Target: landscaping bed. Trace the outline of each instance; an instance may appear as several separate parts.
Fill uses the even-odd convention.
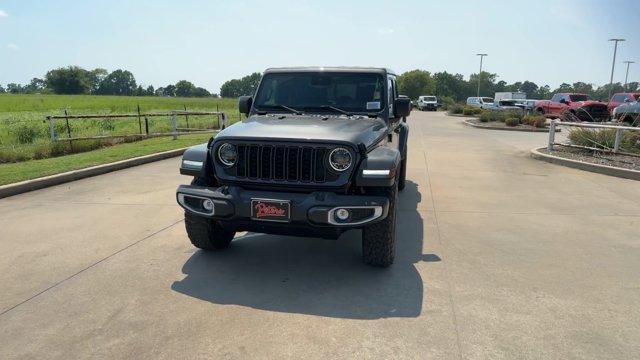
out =
[[[465,120],[467,124],[475,127],[496,130],[518,131],[537,132],[549,132],[549,127],[543,127],[541,128],[526,124],[508,125],[504,122],[500,121],[491,121],[483,122],[476,118]],[[560,129],[556,129],[556,132],[560,131]]]
[[[554,151],[550,151],[547,149],[539,149],[538,151],[544,154],[560,157],[567,159],[585,162],[598,165],[602,165],[640,171],[640,156],[626,155],[601,152],[575,148],[558,145],[554,147]]]

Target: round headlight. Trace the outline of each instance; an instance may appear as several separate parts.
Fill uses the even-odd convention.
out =
[[[226,166],[232,166],[236,163],[237,157],[237,151],[234,145],[227,143],[223,143],[218,149],[218,158],[221,163]]]
[[[347,170],[351,166],[352,162],[352,156],[350,151],[344,148],[336,148],[331,151],[329,155],[329,163],[332,169],[336,171],[341,172]]]

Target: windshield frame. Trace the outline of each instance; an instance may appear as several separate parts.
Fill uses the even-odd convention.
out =
[[[336,107],[344,110],[352,115],[376,115],[382,117],[388,112],[388,106],[387,102],[388,95],[387,76],[382,73],[364,71],[360,72],[356,71],[352,72],[334,71],[292,71],[290,72],[281,72],[265,73],[261,79],[258,87],[253,97],[253,101],[251,107],[251,114],[264,112],[273,113],[279,113],[288,112],[278,104],[277,106],[271,105],[258,104],[257,101],[265,87],[265,80],[272,76],[291,75],[299,75],[303,76],[314,75],[332,75],[336,76],[343,75],[368,75],[378,77],[380,82],[380,108],[373,110],[354,110],[351,108],[342,108],[341,104],[322,104],[329,106],[322,109],[317,105],[307,104],[283,104],[298,109],[313,108],[313,110],[304,110],[303,113],[318,114],[338,114],[344,116],[345,114],[339,111],[330,109],[330,107]]]

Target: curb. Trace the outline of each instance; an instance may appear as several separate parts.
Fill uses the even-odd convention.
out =
[[[636,170],[622,168],[605,165],[589,163],[571,159],[568,159],[552,155],[542,153],[538,150],[545,149],[544,147],[540,148],[531,149],[531,156],[535,159],[555,164],[586,171],[622,178],[640,181],[640,171]]]
[[[119,161],[71,171],[67,172],[5,185],[0,186],[0,198],[3,198],[35,190],[65,183],[85,178],[103,174],[140,165],[179,156],[189,147],[186,147],[158,153],[137,157]]]
[[[540,128],[525,129],[514,127],[502,127],[482,125],[469,122],[469,120],[465,120],[462,122],[466,125],[471,126],[475,128],[478,128],[490,130],[515,131],[522,132],[532,132],[549,133],[549,128],[539,129]],[[556,128],[555,132],[560,132],[562,129]]]
[[[449,114],[447,111],[446,115],[448,116],[457,117],[471,118],[475,118],[478,116],[474,115],[470,115],[458,114]]]

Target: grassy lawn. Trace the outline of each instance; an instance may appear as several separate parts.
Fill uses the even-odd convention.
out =
[[[194,134],[181,136],[176,141],[169,137],[149,139],[131,143],[121,144],[81,153],[39,160],[31,160],[18,163],[10,163],[0,164],[0,185],[12,183],[83,168],[150,154],[198,144],[206,142],[213,134]]]
[[[141,113],[166,113],[172,110],[207,111],[220,111],[225,113],[230,122],[238,121],[237,99],[201,98],[105,96],[79,95],[50,95],[0,94],[0,163],[10,163],[47,158],[60,155],[60,151],[52,148],[49,133],[49,124],[45,120],[47,115],[63,115],[66,109],[69,115],[92,114],[135,114],[139,105]],[[64,120],[56,120],[55,131],[59,138],[67,137],[69,131],[72,137],[114,136],[138,134],[145,131],[145,122],[143,117],[138,123],[138,118],[118,119],[100,118],[96,119],[71,119],[68,123]],[[218,127],[218,117],[210,115],[190,116],[178,116],[178,127],[183,128],[209,129]],[[165,133],[171,131],[171,116],[148,117],[149,133]],[[86,141],[84,145],[80,143],[73,152],[78,152],[102,146],[99,142]]]

